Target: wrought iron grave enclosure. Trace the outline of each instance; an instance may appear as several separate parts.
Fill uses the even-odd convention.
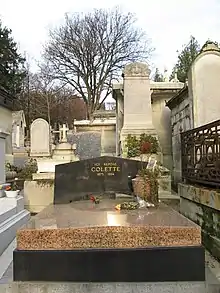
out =
[[[220,185],[220,120],[211,123],[188,131],[181,133],[181,142],[182,164],[182,178],[187,182],[195,183],[219,187]]]

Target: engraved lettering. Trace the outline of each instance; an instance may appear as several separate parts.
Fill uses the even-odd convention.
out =
[[[121,171],[120,168],[121,167],[116,164],[118,163],[112,162],[107,162],[109,163],[104,163],[102,164],[98,163],[94,163],[90,170],[98,176],[105,176],[105,175],[109,176],[113,176],[117,174],[117,173]]]

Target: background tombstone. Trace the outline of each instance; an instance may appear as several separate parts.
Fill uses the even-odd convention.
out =
[[[47,121],[41,118],[37,118],[39,119],[34,120],[31,125],[31,149],[30,156],[35,157],[41,157],[50,156],[50,129],[49,125]]]
[[[101,133],[97,132],[83,132],[79,133],[76,133],[68,134],[67,141],[72,144],[76,144],[76,153],[80,160],[88,159],[97,157],[101,156]]]

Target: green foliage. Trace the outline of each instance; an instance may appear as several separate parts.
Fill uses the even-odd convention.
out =
[[[139,139],[135,136],[133,136],[129,134],[126,139],[126,146],[128,150],[127,156],[130,157],[135,157],[140,155],[140,143]]]
[[[138,175],[143,178],[147,180],[154,180],[158,179],[158,178],[160,174],[160,170],[158,166],[156,166],[153,170],[145,167],[141,168],[138,172]]]
[[[11,185],[11,187],[10,191],[17,191],[19,188],[17,184],[17,180],[15,179]]]
[[[19,171],[19,168],[13,165],[11,165],[8,161],[5,165],[5,168],[6,172],[14,172],[12,171],[17,172]]]
[[[157,153],[159,149],[159,145],[157,139],[151,135],[150,135],[143,133],[143,135],[142,133],[138,139],[136,136],[134,136],[129,134],[126,139],[127,155],[129,157],[136,157],[142,155],[140,154],[152,153],[156,154]],[[147,143],[150,145],[149,152],[144,152],[143,149],[144,144],[145,144]]]
[[[160,73],[158,68],[156,68],[153,80],[156,82],[163,82],[164,80],[164,78],[162,74]]]
[[[189,43],[186,45],[184,45],[182,50],[178,57],[178,60],[176,64],[173,69],[170,79],[173,79],[175,75],[175,73],[177,73],[177,77],[180,82],[185,82],[187,78],[188,72],[190,68],[192,63],[195,59],[200,51],[200,46],[197,40],[192,36],[191,35]]]
[[[27,180],[31,180],[32,178],[32,174],[37,172],[38,168],[37,169],[37,164],[36,160],[32,159],[31,159],[27,161],[24,167],[24,168],[21,169],[18,175],[19,178],[22,179]]]
[[[25,59],[18,53],[17,49],[17,45],[14,41],[11,35],[11,30],[6,27],[3,27],[0,20],[0,85],[7,90],[10,94],[14,95],[20,92],[23,79],[27,75],[23,67]]]

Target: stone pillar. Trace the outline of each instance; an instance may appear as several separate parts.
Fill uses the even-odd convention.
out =
[[[5,175],[5,167],[6,155],[5,153],[6,151],[5,141],[6,137],[10,134],[0,129],[0,183],[5,183],[6,178]]]
[[[157,134],[152,122],[152,116],[151,95],[149,73],[150,75],[150,70],[147,64],[141,63],[133,63],[126,66],[124,72],[124,122],[120,137],[122,143],[122,147],[124,150],[124,141],[128,134],[137,135],[137,136],[143,133],[147,133],[152,135],[157,136]]]

